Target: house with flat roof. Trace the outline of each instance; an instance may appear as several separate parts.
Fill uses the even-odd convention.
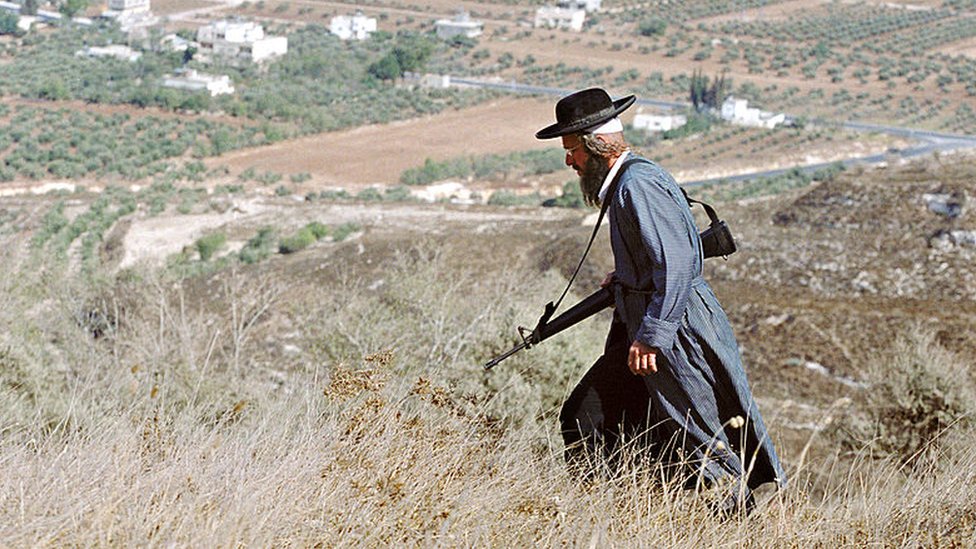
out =
[[[556,6],[544,6],[537,9],[535,16],[534,25],[535,28],[550,28],[563,29],[578,32],[582,30],[586,15],[586,11],[582,9],[564,8]]]
[[[173,75],[169,75],[164,78],[163,86],[166,87],[191,91],[206,91],[211,97],[224,94],[232,94],[235,90],[228,75],[213,75],[202,73],[192,69],[177,69]]]
[[[600,11],[602,0],[558,0],[556,4],[559,7],[569,9],[582,9],[589,13]]]
[[[445,89],[451,87],[451,80],[450,75],[443,74],[421,73],[408,72],[404,73],[400,84],[407,87],[416,87],[436,89]]]
[[[151,9],[150,0],[108,0],[107,9],[101,13],[102,18],[112,19],[118,22],[121,29],[126,32],[130,32],[139,28],[144,28],[153,25],[158,22],[158,18],[152,14]]]
[[[483,33],[483,22],[471,19],[468,13],[462,10],[452,19],[442,19],[435,22],[436,33],[439,38],[444,39],[448,39],[457,36],[462,36],[472,38],[479,36]]]
[[[75,52],[75,57],[89,57],[93,58],[110,57],[131,62],[134,62],[141,58],[141,53],[125,45],[109,45],[107,46],[94,46],[86,47]]]
[[[762,111],[760,109],[748,107],[748,101],[744,99],[738,99],[730,95],[722,104],[720,116],[724,120],[731,123],[746,126],[767,128],[771,129],[785,122],[785,114]]]
[[[376,18],[366,17],[362,12],[358,12],[354,15],[350,16],[337,16],[332,18],[330,24],[330,33],[336,36],[342,40],[364,40],[368,38],[370,34],[377,30],[377,22]]]
[[[687,123],[687,117],[684,115],[676,115],[654,114],[639,112],[633,117],[632,126],[636,129],[641,129],[648,133],[664,132],[681,127]]]
[[[219,57],[226,60],[258,63],[287,53],[287,37],[266,36],[263,27],[255,22],[221,20],[199,28],[196,35],[197,41],[199,45],[198,58],[209,59]]]

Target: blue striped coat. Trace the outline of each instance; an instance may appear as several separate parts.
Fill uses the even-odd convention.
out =
[[[664,432],[681,441],[682,455],[700,466],[700,470],[708,480],[738,479],[747,474],[749,488],[768,482],[785,483],[786,477],[751,392],[733,331],[724,311],[707,282],[702,277],[702,256],[699,232],[685,198],[671,174],[650,161],[632,162],[620,175],[609,199],[608,214],[616,280],[616,315],[626,326],[629,341],[638,340],[658,349],[657,372],[642,378],[648,391],[652,423],[664,427]],[[744,426],[736,428],[736,415],[746,421]]]

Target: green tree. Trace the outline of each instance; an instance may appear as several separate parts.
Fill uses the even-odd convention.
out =
[[[721,75],[711,80],[700,71],[695,69],[689,83],[689,97],[696,111],[701,112],[708,109],[718,110],[728,95],[732,85],[731,80],[727,78],[727,71],[723,71]]]
[[[69,98],[69,93],[65,84],[60,80],[54,78],[43,83],[37,93],[40,98],[51,100],[64,100]]]
[[[394,54],[390,53],[368,67],[367,71],[373,77],[384,81],[393,80],[402,76],[403,70]]]
[[[37,15],[38,5],[38,0],[24,0],[21,9],[21,15]]]
[[[88,0],[63,0],[58,7],[58,11],[64,16],[68,18],[73,18],[78,14],[85,11],[88,6]]]
[[[664,19],[656,16],[651,16],[640,22],[638,26],[638,30],[641,35],[646,37],[655,36],[660,36],[665,34],[667,23]]]
[[[377,79],[386,81],[401,77],[404,72],[415,72],[421,70],[434,50],[434,43],[429,39],[421,35],[409,33],[403,33],[397,35],[397,43],[388,54],[369,66],[367,70],[370,75]]]
[[[434,45],[430,40],[421,35],[409,34],[401,36],[398,41],[398,45],[393,49],[393,53],[402,71],[416,71],[422,68],[432,53],[433,53]]]
[[[14,35],[19,34],[20,30],[17,25],[19,17],[15,13],[4,10],[0,10],[0,35]]]

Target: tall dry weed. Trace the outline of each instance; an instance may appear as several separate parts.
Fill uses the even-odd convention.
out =
[[[895,339],[891,349],[883,351],[867,368],[869,387],[863,393],[863,402],[859,413],[850,417],[847,422],[838,426],[844,442],[855,450],[892,458],[919,471],[939,466],[945,453],[954,447],[948,441],[958,436],[973,437],[972,427],[976,418],[976,382],[973,377],[974,363],[971,359],[954,354],[939,344],[933,330],[920,328]]]
[[[448,268],[450,249],[407,253],[389,265],[381,285],[338,270],[332,279],[298,287],[280,286],[257,271],[222,272],[216,280],[169,280],[150,272],[133,272],[96,284],[51,267],[40,273],[19,259],[0,264],[0,446],[0,545],[9,546],[605,546],[927,546],[963,544],[973,539],[976,514],[976,443],[953,438],[954,452],[939,455],[944,466],[925,476],[903,468],[897,460],[812,458],[784,492],[764,495],[754,515],[722,521],[709,512],[704,497],[662,483],[652,467],[630,466],[583,483],[566,471],[553,413],[561,397],[600,348],[605,327],[599,318],[513,358],[486,375],[480,365],[489,355],[512,344],[512,325],[534,321],[541,299],[519,293],[525,287],[553,296],[563,282],[557,275],[517,270],[502,278]],[[96,335],[72,310],[93,300],[119,305],[114,329]],[[782,448],[789,468],[799,450]]]

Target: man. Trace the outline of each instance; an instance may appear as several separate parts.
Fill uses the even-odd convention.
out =
[[[612,466],[625,441],[635,440],[641,453],[664,464],[690,485],[726,487],[728,496],[721,504],[726,511],[751,505],[751,489],[768,481],[784,485],[786,477],[751,394],[730,323],[703,275],[700,236],[684,194],[667,171],[629,151],[618,115],[635,102],[635,95],[613,101],[603,89],[591,88],[564,97],[556,104],[556,123],[536,133],[538,139],[562,138],[567,164],[577,172],[586,203],[606,207],[615,266],[602,285],[611,285],[615,295],[615,311],[604,352],[579,383],[563,406],[560,419],[569,462],[595,456],[607,458],[603,463]]]

